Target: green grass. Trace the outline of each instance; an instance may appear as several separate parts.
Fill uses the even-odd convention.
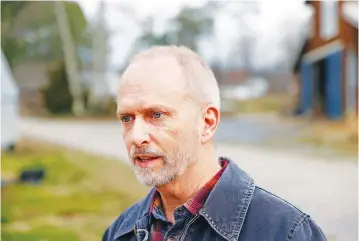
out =
[[[36,185],[15,183],[2,189],[2,212],[1,216],[2,228],[2,240],[70,240],[100,240],[103,232],[119,214],[146,193],[147,189],[138,183],[131,169],[117,160],[107,159],[28,140],[23,140],[14,153],[2,153],[2,178],[9,179],[18,177],[20,171],[26,168],[40,167],[46,169],[46,176],[43,183]]]
[[[76,233],[70,230],[62,229],[50,226],[48,226],[44,225],[44,226],[33,229],[30,233],[25,232],[21,233],[21,232],[14,233],[6,231],[3,230],[2,235],[2,240],[15,241],[24,241],[22,240],[31,241],[40,241],[38,240],[46,241],[44,240],[53,241],[60,241],[64,240],[69,241],[74,241],[78,240],[77,237]]]

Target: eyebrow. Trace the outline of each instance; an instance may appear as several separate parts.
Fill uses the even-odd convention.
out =
[[[156,104],[154,105],[146,105],[141,108],[140,111],[157,110],[162,110],[174,113],[176,112],[174,108],[164,105]],[[132,111],[121,110],[121,109],[117,111],[116,110],[116,114],[120,116],[123,115],[129,114]]]

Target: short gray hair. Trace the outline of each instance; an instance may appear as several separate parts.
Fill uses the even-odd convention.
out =
[[[188,82],[190,88],[194,95],[193,97],[195,101],[204,102],[205,104],[209,104],[213,105],[220,110],[220,94],[218,84],[213,72],[209,66],[202,60],[200,56],[190,49],[184,46],[179,46],[171,45],[169,46],[153,46],[148,49],[141,52],[135,55],[132,59],[130,63],[131,64],[139,60],[148,59],[152,59],[158,57],[174,57],[181,67],[185,78]]]

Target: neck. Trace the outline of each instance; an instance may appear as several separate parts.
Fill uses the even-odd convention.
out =
[[[184,173],[172,182],[157,188],[161,196],[162,204],[168,220],[174,223],[174,219],[173,215],[176,208],[182,205],[196,194],[221,168],[217,159],[214,148],[210,151],[206,151],[206,155],[203,155],[196,160],[192,165],[188,167]]]

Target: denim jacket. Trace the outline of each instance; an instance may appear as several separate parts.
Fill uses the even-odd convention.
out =
[[[252,241],[324,241],[326,239],[322,231],[310,217],[291,204],[282,199],[255,185],[253,179],[250,177],[234,163],[230,161],[226,169],[208,197],[199,214],[183,225],[175,230],[180,230],[181,235],[172,237],[171,228],[168,232],[164,240],[178,240],[199,241],[203,240]],[[150,241],[149,227],[150,225],[149,207],[154,193],[154,188],[144,199],[135,204],[120,215],[105,232],[101,241]]]

